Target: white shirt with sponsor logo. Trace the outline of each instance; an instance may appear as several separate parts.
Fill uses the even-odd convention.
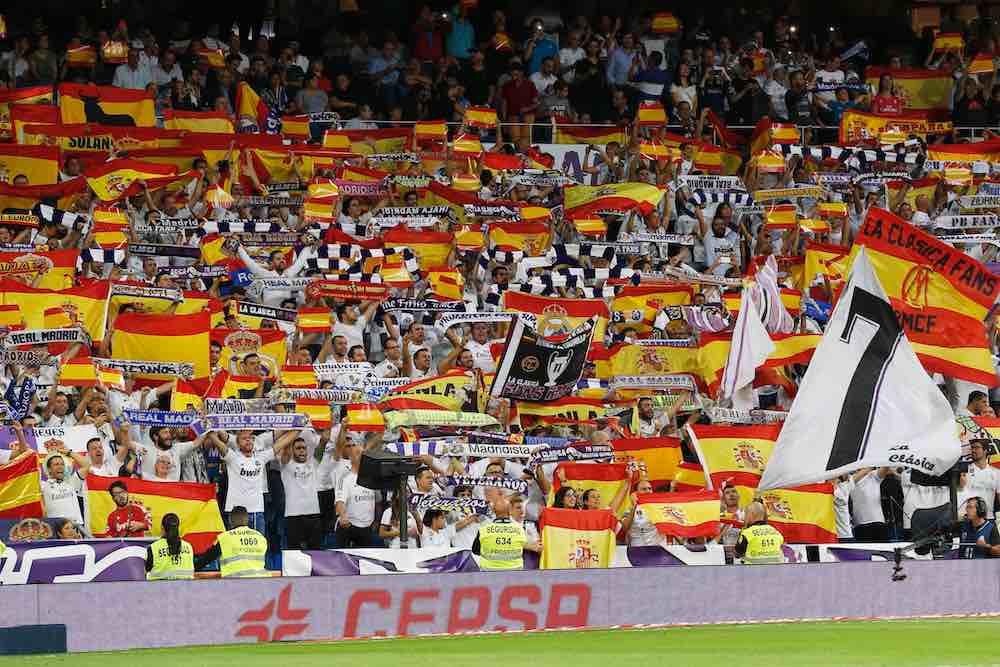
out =
[[[158,458],[165,456],[171,459],[171,466],[167,476],[167,481],[180,481],[181,465],[181,460],[193,452],[197,445],[192,441],[187,442],[174,442],[170,448],[165,450],[159,448],[152,444],[136,443],[136,450],[141,458],[141,474],[144,479],[155,479],[155,465]]]
[[[352,470],[341,481],[336,493],[336,500],[345,504],[344,510],[351,525],[360,528],[367,528],[371,526],[375,518],[376,491],[361,486],[357,482],[357,473]]]
[[[994,506],[997,494],[1000,489],[1000,469],[989,466],[981,468],[972,463],[969,467],[964,489],[960,490],[961,495],[967,498],[978,496],[985,501],[987,508],[987,518],[994,519]],[[958,508],[960,513],[962,508]]]
[[[45,517],[50,518],[62,518],[69,519],[82,526],[83,522],[78,496],[83,490],[83,480],[77,472],[71,472],[61,481],[50,478],[42,482],[41,488],[45,509]]]
[[[228,485],[226,497],[225,511],[230,512],[234,506],[244,506],[248,512],[264,512],[263,492],[266,475],[266,464],[274,458],[274,450],[270,449],[255,452],[248,456],[235,449],[228,449],[223,460],[226,466]]]
[[[320,514],[317,492],[317,465],[314,459],[310,458],[304,462],[300,463],[293,460],[281,465],[281,477],[285,494],[285,517]]]

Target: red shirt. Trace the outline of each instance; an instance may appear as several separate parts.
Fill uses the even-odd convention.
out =
[[[888,96],[876,95],[872,101],[872,111],[876,113],[889,114],[901,114],[903,110],[903,102],[901,98],[892,95]]]
[[[537,97],[537,90],[534,84],[528,78],[522,78],[520,84],[516,83],[513,79],[507,82],[503,87],[501,93],[506,104],[507,115],[510,117],[522,114],[526,108],[527,109],[535,104]]]
[[[107,520],[108,536],[113,537],[143,537],[146,531],[150,530],[150,525],[149,520],[144,511],[139,505],[130,503],[124,507],[118,508],[109,515]],[[143,530],[137,531],[130,531],[126,529],[130,521],[133,522],[141,522],[144,526]]]

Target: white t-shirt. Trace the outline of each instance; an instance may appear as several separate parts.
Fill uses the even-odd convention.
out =
[[[425,526],[421,536],[421,547],[451,547],[455,534],[455,530],[454,525],[446,524],[442,530],[437,531]]]
[[[225,511],[230,512],[234,506],[244,506],[248,512],[264,512],[264,495],[265,465],[274,458],[274,449],[266,449],[247,456],[235,449],[228,449],[223,460],[226,466],[228,485],[226,497]]]
[[[169,457],[171,461],[171,466],[167,476],[167,481],[180,481],[181,460],[193,452],[197,445],[192,441],[187,442],[173,442],[171,449],[163,450],[151,444],[136,443],[136,451],[141,455],[141,474],[144,479],[155,479],[155,465],[158,458],[165,456]]]
[[[817,84],[830,85],[842,84],[845,80],[845,73],[841,70],[828,71],[824,69],[818,70],[815,74],[815,79]],[[836,91],[824,91],[816,94],[817,98],[825,102],[833,101],[836,97]]]
[[[995,514],[993,510],[997,492],[1000,491],[1000,469],[989,466],[981,468],[973,464],[969,466],[969,470],[965,487],[960,492],[968,498],[977,496],[983,498],[987,506],[987,517],[992,520]]]
[[[481,370],[485,373],[494,373],[497,367],[490,351],[490,346],[494,341],[488,341],[484,343],[479,343],[474,340],[470,339],[463,345],[473,354],[474,363],[474,367]]]
[[[338,321],[333,324],[331,329],[334,336],[341,335],[347,339],[348,349],[356,345],[364,345],[364,332],[367,322],[364,316],[359,316],[358,320],[352,325]]]
[[[637,508],[631,525],[629,529],[628,540],[629,546],[655,546],[661,543],[662,539],[659,532],[654,524],[650,521],[641,508]]]
[[[407,526],[407,531],[409,536],[408,543],[408,547],[413,548],[417,543],[418,535],[415,523],[412,517],[408,517]],[[381,526],[392,527],[392,507],[387,507],[383,513],[380,522]],[[387,546],[388,548],[399,549],[401,545],[400,537],[396,536],[390,540]],[[469,549],[472,543],[470,541]]]
[[[860,480],[856,481],[855,486],[850,495],[853,506],[853,524],[856,526],[874,523],[885,523],[881,502],[881,479],[877,470],[873,470]]]
[[[478,531],[480,525],[480,521],[472,521],[460,529],[456,528],[452,539],[452,546],[467,549],[471,549]],[[466,514],[458,512],[450,512],[448,519],[454,529],[458,521],[467,518]]]
[[[70,519],[81,526],[83,522],[78,497],[83,488],[83,480],[77,472],[72,472],[60,482],[50,478],[42,482],[41,487],[45,508],[45,517],[50,518],[61,518]]]
[[[351,525],[360,528],[367,528],[371,526],[375,518],[375,511],[376,491],[360,486],[357,482],[357,474],[353,470],[342,479],[335,496],[337,501],[345,504],[345,511]]]
[[[853,531],[849,509],[849,499],[855,485],[853,479],[849,477],[846,481],[836,484],[834,491],[834,502],[835,522],[838,538],[853,538]]]
[[[317,466],[314,460],[308,458],[306,462],[300,463],[293,460],[281,465],[281,477],[285,494],[285,517],[320,514],[317,492]]]

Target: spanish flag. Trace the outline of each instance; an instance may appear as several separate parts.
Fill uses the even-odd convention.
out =
[[[58,290],[31,287],[18,282],[4,281],[0,283],[0,301],[6,306],[17,306],[23,315],[27,329],[46,329],[46,313],[54,307],[64,311],[72,326],[82,326],[91,338],[96,341],[103,339],[105,326],[105,305],[109,288],[109,281],[97,281],[89,285]]]
[[[605,145],[613,142],[622,145],[626,142],[625,131],[623,127],[614,127],[595,125],[574,125],[566,118],[556,117],[555,144],[584,144]]]
[[[772,140],[773,122],[768,116],[764,116],[756,125],[750,139],[750,147],[749,154],[751,159],[755,158],[759,154],[770,149],[773,142]]]
[[[421,271],[427,271],[432,268],[445,266],[454,246],[454,236],[449,232],[414,231],[401,227],[396,227],[385,233],[384,238],[386,246],[393,247],[407,247],[411,249],[419,261]]]
[[[715,492],[708,490],[701,490],[681,493],[660,493],[640,494],[637,498],[637,512],[641,511],[648,520],[655,525],[659,532],[665,535],[685,538],[704,537],[712,538],[718,535],[720,527],[720,500]]]
[[[307,415],[313,428],[321,430],[332,427],[331,405],[329,401],[314,399],[297,398],[295,404],[295,412]]]
[[[656,34],[674,34],[680,32],[681,27],[678,19],[671,12],[659,12],[654,15],[652,22],[652,32]]]
[[[194,133],[208,133],[231,134],[235,132],[231,115],[223,112],[196,112],[176,110],[165,110],[164,115],[164,125],[165,129],[182,130]]]
[[[783,157],[779,154],[770,151],[766,151],[753,158],[753,162],[760,173],[783,173],[785,170],[785,162]]]
[[[937,176],[929,176],[924,178],[914,180],[909,183],[910,188],[906,194],[904,201],[914,207],[916,206],[916,199],[920,196],[927,196],[933,203],[936,189],[941,179]],[[906,187],[907,183],[903,181],[890,181],[885,184],[887,193],[891,197],[890,201],[894,201],[902,188]]]
[[[818,202],[816,209],[816,214],[824,218],[846,218],[848,214],[847,204],[843,202]]]
[[[62,124],[81,124],[90,123],[102,125],[152,127],[156,125],[155,108],[153,95],[144,90],[134,90],[88,84],[62,83],[58,87],[60,116]]]
[[[447,126],[444,120],[438,121],[419,121],[414,124],[414,136],[418,142],[435,141],[445,142],[447,139]]]
[[[248,83],[240,82],[237,89],[235,110],[238,130],[242,132],[263,132],[266,125],[266,120],[269,110],[267,106]]]
[[[670,306],[690,305],[693,295],[693,287],[689,285],[664,283],[662,284],[644,284],[636,285],[628,284],[621,288],[611,302],[612,313],[622,313],[614,317],[628,326],[637,326],[641,332],[650,330],[660,309]]]
[[[612,440],[611,444],[615,452],[615,462],[620,463],[637,463],[644,469],[644,473],[639,476],[648,478],[654,489],[673,480],[681,460],[681,448],[679,439],[671,437],[655,437],[651,438],[623,438]]]
[[[653,160],[669,159],[680,154],[675,150],[654,139],[642,141],[639,146],[639,152],[642,157]]]
[[[795,204],[784,204],[771,207],[765,211],[765,218],[767,227],[773,229],[793,229],[797,221],[797,210]]]
[[[789,124],[773,123],[771,130],[771,140],[772,144],[798,144],[801,140],[800,130],[794,125]]]
[[[282,386],[293,388],[314,388],[318,387],[319,382],[312,365],[287,365],[281,368],[280,382]]]
[[[67,66],[73,68],[85,68],[95,66],[97,59],[97,55],[95,47],[88,45],[82,45],[77,47],[67,49],[65,54]]]
[[[835,543],[838,541],[835,521],[833,486],[829,483],[820,483],[785,489],[768,490],[760,494],[760,499],[766,507],[768,523],[781,532],[786,543],[807,544]]]
[[[0,519],[38,518],[42,516],[42,500],[40,482],[39,461],[37,456],[25,456],[13,462],[0,466]]]
[[[831,230],[830,224],[826,220],[815,218],[804,218],[799,220],[799,225],[802,230],[814,234],[820,234],[829,233]]]
[[[115,321],[112,336],[112,355],[114,359],[169,362],[184,362],[193,364],[195,379],[209,377],[209,332],[211,325],[211,317],[208,311],[198,313],[183,315],[137,313],[131,312],[119,314]],[[141,376],[145,379],[168,381],[174,378],[166,375]]]
[[[884,72],[892,75],[896,86],[904,90],[905,110],[945,110],[950,108],[954,79],[949,73],[943,70],[919,69],[897,69],[870,66],[865,69],[865,81],[877,90],[879,79]]]
[[[968,74],[976,74],[991,73],[995,71],[994,59],[991,53],[984,52],[980,52],[972,58],[967,67]]]
[[[59,161],[60,157],[59,148],[55,146],[34,146],[11,144],[0,144],[0,173],[6,173],[7,182],[12,182],[19,176],[26,176],[29,185],[50,185],[59,182]]]
[[[622,344],[612,349],[607,370],[609,377],[622,376],[660,376],[681,373],[692,374],[698,382],[703,380],[703,366],[699,347],[677,347],[662,345]],[[603,377],[600,367],[597,374]],[[703,381],[707,384],[708,378]]]
[[[247,356],[256,355],[268,377],[275,377],[279,369],[285,365],[287,354],[286,333],[279,329],[228,329],[213,327],[210,334],[210,340],[223,346],[220,355],[220,366],[231,373],[238,374],[243,372],[241,364]],[[241,389],[247,388],[241,385]]]
[[[58,123],[58,108],[51,106],[53,98],[53,90],[51,86],[38,86],[0,91],[0,140],[9,140],[13,139],[18,143],[24,143],[19,139],[14,139],[15,135],[13,108],[24,105],[45,105],[45,113],[53,114],[53,121]],[[27,123],[22,122],[22,126]]]
[[[0,330],[15,330],[24,328],[24,319],[19,305],[15,304],[10,305],[0,305]]]
[[[882,209],[872,208],[858,234],[854,247],[865,246],[872,265],[915,352],[927,370],[991,387],[998,383],[983,322],[1000,292],[1000,282],[985,265]]]
[[[699,358],[703,380],[707,387],[709,393],[714,395],[717,391],[722,378],[731,343],[731,333],[720,333],[716,334],[702,334],[700,339]],[[771,338],[775,348],[764,363],[763,368],[778,368],[796,363],[803,364],[810,360],[821,337],[819,334],[772,334]]]
[[[53,128],[58,127],[60,121],[59,108],[48,103],[10,103],[8,115],[10,122],[10,137],[17,143],[23,144],[27,142],[25,136],[25,128],[31,125],[45,125]],[[2,115],[0,115],[0,123],[2,123]],[[4,105],[0,105],[1,112]]]
[[[199,58],[204,58],[211,67],[215,69],[226,69],[226,59],[223,53],[220,49],[210,49],[204,48],[195,51]]]
[[[666,124],[667,119],[665,110],[662,104],[655,102],[646,102],[639,105],[637,120],[639,126],[653,126]]]
[[[477,252],[482,250],[484,246],[483,232],[478,228],[474,228],[470,226],[459,226],[455,232],[455,240],[457,249],[469,252]]]
[[[0,278],[16,276],[33,280],[39,275],[43,276],[37,286],[43,289],[62,289],[73,285],[76,265],[80,252],[78,248],[45,251],[7,252],[0,252]],[[31,305],[37,308],[37,303]]]
[[[930,144],[927,149],[928,159],[967,164],[978,161],[995,162],[1000,162],[1000,140],[994,139],[976,143],[964,144]]]
[[[706,488],[706,482],[704,473],[700,464],[683,461],[678,464],[673,483],[674,492],[684,492],[693,491]]]
[[[466,387],[470,385],[475,386],[475,378],[463,371],[457,369],[444,374],[419,379],[390,391],[379,401],[379,409],[423,409],[462,412],[466,397]]]
[[[780,288],[780,296],[782,303],[788,311],[793,317],[797,316],[801,311],[801,307],[802,291],[788,288]],[[741,296],[739,291],[733,292],[726,292],[723,297],[726,309],[734,315],[738,315],[740,308]]]
[[[474,157],[480,156],[483,152],[483,148],[480,140],[477,136],[469,134],[461,134],[456,136],[452,143],[452,152],[456,155]]]
[[[595,213],[627,213],[634,210],[645,216],[655,209],[664,195],[664,190],[656,186],[643,183],[629,182],[594,186],[574,185],[565,187],[565,202],[566,214],[571,217]]]
[[[296,323],[297,330],[304,333],[329,333],[331,329],[331,312],[329,308],[322,307],[318,308],[308,307],[299,308]]]
[[[832,285],[836,285],[846,280],[848,275],[850,263],[849,257],[850,249],[846,247],[809,241],[806,246],[805,262],[803,272],[803,289],[808,289],[813,283],[818,275],[826,277]]]
[[[135,189],[131,187],[136,180],[144,180],[150,190],[160,187],[177,178],[177,170],[174,166],[142,162],[125,158],[120,158],[97,165],[87,170],[86,176],[87,182],[99,200],[105,202],[112,202],[133,194]]]
[[[90,528],[95,538],[111,537],[106,533],[108,516],[117,508],[109,493],[110,485],[116,481],[122,481],[126,483],[131,501],[139,504],[150,514],[151,536],[158,538],[163,516],[168,513],[177,514],[180,520],[181,537],[190,543],[197,554],[203,552],[211,547],[219,533],[225,531],[216,496],[216,485],[185,482],[164,482],[149,480],[111,478],[88,475],[87,480]]]
[[[464,121],[467,126],[485,129],[491,129],[497,127],[497,114],[494,109],[487,107],[478,107],[470,106],[465,110]]]
[[[581,510],[546,507],[542,511],[539,524],[543,549],[540,561],[540,569],[567,569],[606,568],[611,565],[615,546],[615,528],[618,522],[609,510]]]
[[[95,223],[91,231],[94,241],[100,248],[119,248],[128,243],[128,238],[126,234],[122,232],[120,228],[111,225]]]
[[[195,383],[181,379],[175,379],[175,384],[170,396],[170,410],[180,412],[187,411],[193,408],[196,410],[201,408],[203,404],[203,399],[204,387],[198,384],[204,385],[204,382],[200,383]]]
[[[463,297],[464,285],[464,279],[461,273],[457,270],[445,267],[430,269],[427,273],[427,278],[431,294],[439,300],[454,301],[461,301]]]
[[[518,402],[517,409],[522,421],[534,421],[544,424],[593,424],[595,420],[605,418],[608,413],[603,400],[582,398],[574,396],[568,396],[561,399],[544,403]],[[534,418],[532,420],[524,420],[524,417]]]
[[[59,369],[59,384],[66,386],[96,386],[98,378],[97,371],[92,358],[88,357],[74,357],[61,365]]]
[[[487,236],[491,246],[506,250],[523,251],[525,256],[534,257],[544,255],[549,248],[551,236],[550,227],[543,223],[532,223],[514,222],[512,223],[493,223],[488,226]]]
[[[607,225],[600,217],[581,216],[572,218],[573,225],[577,232],[584,236],[600,239],[604,238],[607,233]]]
[[[214,377],[205,394],[205,398],[220,398],[224,399],[235,398],[248,398],[255,397],[263,379],[261,376],[245,376],[235,375],[225,369]]]
[[[938,33],[935,37],[933,43],[933,51],[937,52],[953,50],[963,50],[965,46],[964,38],[962,33]]]
[[[702,465],[709,489],[720,489],[726,484],[735,486],[740,494],[741,506],[749,503],[752,499],[781,429],[781,424],[738,426],[697,425],[687,427],[692,443]]]
[[[345,426],[348,431],[377,432],[381,432],[385,430],[385,421],[378,407],[367,403],[356,403],[347,405],[347,414],[345,422]]]
[[[623,492],[625,499],[619,509],[618,515],[619,519],[632,508],[629,493],[631,486],[631,478],[626,464],[622,463],[596,464],[590,463],[563,462],[558,464],[554,477],[550,500],[563,485],[576,489],[578,500],[585,491],[594,490],[600,493],[602,509],[610,508],[613,500]],[[564,475],[565,481],[560,479]]]
[[[540,296],[517,292],[507,291],[502,296],[504,310],[511,312],[521,312],[533,314],[538,318],[537,329],[544,337],[569,332],[594,316],[599,317],[594,334],[594,341],[603,340],[610,314],[606,302],[602,299],[574,299]]]

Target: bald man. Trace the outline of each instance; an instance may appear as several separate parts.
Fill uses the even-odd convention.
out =
[[[510,502],[504,497],[500,497],[492,504],[496,519],[491,523],[481,526],[472,547],[473,553],[480,556],[479,567],[484,570],[510,570],[523,568],[523,552],[527,539],[523,526],[510,520]]]
[[[758,564],[781,563],[785,562],[782,549],[783,537],[779,531],[767,523],[767,516],[765,507],[760,501],[753,501],[744,510],[744,527],[740,532],[735,548],[736,556],[742,558],[743,564]]]

